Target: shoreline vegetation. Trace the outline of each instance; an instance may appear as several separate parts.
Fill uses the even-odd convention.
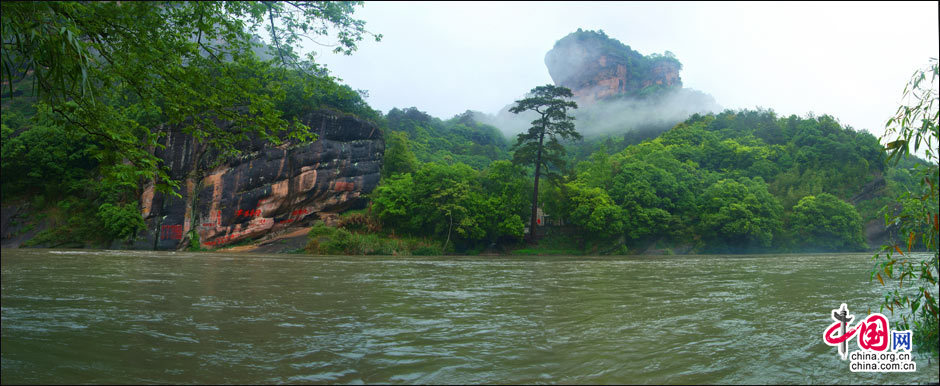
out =
[[[567,144],[570,169],[557,170],[553,180],[539,191],[540,214],[545,222],[536,245],[523,244],[532,188],[529,170],[509,162],[508,143],[494,128],[474,122],[465,115],[444,121],[413,109],[389,111],[385,163],[379,187],[365,196],[366,208],[333,214],[328,226],[307,221],[287,230],[292,233],[309,226],[319,230],[285,251],[315,253],[427,255],[439,253],[544,255],[563,254],[651,254],[833,252],[873,251],[896,235],[883,225],[882,209],[892,204],[890,197],[918,185],[913,171],[928,163],[914,157],[887,164],[884,151],[871,134],[842,126],[833,117],[778,117],[771,111],[744,110],[694,116],[640,143],[626,136],[595,137]],[[46,185],[28,199],[4,195],[4,214],[11,213],[18,237],[32,238],[25,246],[122,248],[118,241],[76,243],[74,238],[91,231],[87,218],[104,221],[110,218],[82,211],[95,208],[78,196],[56,201],[54,187]],[[21,134],[4,140],[4,168],[24,165],[17,147],[26,145]],[[228,244],[226,248],[269,243],[280,235],[272,235]],[[471,154],[487,154],[471,166],[459,160]],[[480,142],[501,151],[479,153]],[[922,243],[913,240],[913,250],[923,249]],[[7,211],[11,203],[19,209]]]
[[[673,244],[658,240],[634,249],[616,247],[612,248],[587,241],[570,228],[549,226],[539,229],[539,238],[535,244],[529,244],[522,240],[511,241],[506,243],[485,245],[458,250],[452,246],[445,251],[442,241],[429,238],[397,234],[370,227],[378,226],[365,209],[343,213],[331,227],[318,220],[312,226],[299,228],[273,237],[244,241],[237,244],[218,248],[190,249],[191,252],[214,252],[244,254],[260,253],[313,255],[318,256],[396,256],[400,257],[417,256],[491,256],[495,257],[552,256],[672,256],[749,255],[801,254],[852,253],[872,253],[878,248],[871,248],[861,251],[831,251],[806,249],[798,250],[770,250],[758,252],[744,252],[711,253],[695,251],[691,244]]]
[[[335,214],[339,219],[318,225],[307,218],[285,231],[302,233],[285,250],[308,253],[379,254],[636,254],[842,252],[867,250],[899,237],[884,226],[882,209],[894,205],[891,198],[916,187],[915,167],[931,164],[913,157],[888,165],[883,145],[869,132],[852,128],[831,115],[779,116],[772,110],[740,110],[695,114],[680,122],[625,123],[617,98],[660,107],[670,90],[581,103],[577,112],[570,91],[560,86],[555,94],[520,100],[510,111],[524,113],[528,106],[561,106],[558,114],[546,116],[514,145],[508,122],[489,124],[482,113],[470,111],[443,120],[412,107],[381,112],[372,109],[358,92],[321,70],[312,62],[296,61],[308,67],[280,66],[289,56],[263,57],[243,48],[254,47],[246,31],[228,25],[235,45],[220,47],[243,61],[208,61],[182,37],[169,52],[189,66],[166,65],[149,71],[192,71],[194,82],[182,84],[199,96],[201,77],[213,71],[228,74],[221,80],[250,85],[269,76],[281,92],[266,96],[258,108],[269,120],[231,119],[252,129],[247,132],[186,120],[197,105],[206,117],[226,117],[235,102],[228,99],[232,87],[220,89],[217,104],[202,106],[202,97],[175,102],[176,88],[160,83],[145,92],[146,100],[127,99],[134,89],[104,89],[97,101],[82,92],[85,83],[135,86],[118,62],[105,65],[82,61],[49,70],[93,69],[76,87],[33,89],[49,79],[27,60],[41,54],[67,60],[71,51],[43,53],[28,45],[11,47],[7,91],[2,100],[2,155],[4,244],[10,235],[26,246],[182,249],[200,250],[224,237],[227,248],[269,243],[281,237],[273,234],[228,243],[244,218],[217,220],[229,227],[205,241],[193,230],[199,209],[195,203],[175,202],[175,213],[193,223],[184,236],[180,224],[168,223],[178,244],[158,245],[159,217],[143,217],[144,186],[155,182],[172,201],[192,175],[169,179],[167,160],[139,152],[141,143],[154,150],[166,122],[185,122],[181,130],[221,151],[213,166],[244,150],[236,147],[249,133],[279,143],[277,134],[313,108],[329,108],[374,123],[386,146],[372,157],[382,163],[376,188],[359,192],[365,201],[343,203],[342,208],[367,207]],[[36,15],[64,13],[61,3],[4,3],[4,19],[29,32]],[[89,17],[63,21],[76,24],[104,16],[136,27],[140,20],[129,19],[111,3],[71,4]],[[195,3],[167,11],[134,3],[153,25],[164,25],[163,12],[173,11],[183,25],[187,15],[209,12],[209,4]],[[216,16],[279,14],[263,4],[241,4]],[[580,33],[628,57],[626,46],[602,33]],[[61,97],[90,102],[73,113],[61,112]],[[344,26],[351,17],[353,5],[342,6],[329,21]],[[30,35],[50,47],[59,47],[62,35]],[[355,184],[337,179],[327,190],[354,188]],[[552,124],[571,131],[570,136],[551,137]],[[356,38],[370,35],[357,23],[349,27]],[[307,143],[315,138],[300,132],[290,143]],[[539,234],[537,243],[523,242],[533,227]],[[108,45],[94,49],[131,55]],[[99,122],[98,116],[115,116],[118,121]],[[100,138],[120,138],[114,148]],[[271,185],[258,188],[258,195],[270,194]],[[912,249],[924,248],[922,241],[911,240]],[[71,48],[87,54],[89,48],[80,44]],[[529,117],[511,117],[527,126]],[[149,44],[138,48],[153,57]],[[134,132],[110,132],[132,126]],[[308,135],[310,127],[293,126]],[[549,84],[532,90],[556,89]],[[303,237],[301,227],[312,227]]]
[[[885,287],[883,310],[909,310],[895,326],[913,331],[913,342],[939,356],[940,305],[935,294],[940,269],[940,174],[938,168],[940,66],[933,57],[930,66],[916,72],[904,90],[905,103],[887,123],[881,140],[865,128],[854,128],[827,114],[779,115],[771,109],[721,110],[710,95],[681,87],[681,61],[670,52],[645,56],[602,31],[578,31],[559,41],[545,58],[554,84],[538,86],[494,116],[470,110],[447,119],[434,117],[416,107],[399,106],[383,113],[367,104],[368,91],[354,89],[316,62],[314,52],[301,56],[299,41],[311,33],[336,53],[351,55],[362,41],[382,41],[353,13],[363,2],[2,2],[3,43],[0,52],[0,187],[3,246],[88,248],[362,256],[632,256],[874,252],[869,280]],[[249,228],[267,201],[265,226]],[[909,252],[933,252],[931,260],[909,259]]]

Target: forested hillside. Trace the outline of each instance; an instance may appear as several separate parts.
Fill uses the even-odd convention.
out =
[[[882,147],[873,135],[844,126],[833,116],[780,117],[768,109],[690,115],[691,111],[713,111],[717,105],[709,95],[681,88],[680,63],[671,53],[644,56],[601,32],[579,31],[560,40],[545,58],[554,79],[571,84],[582,109],[574,128],[586,139],[561,143],[539,189],[538,244],[522,243],[531,215],[534,167],[514,160],[516,139],[502,133],[520,131],[471,111],[443,120],[411,107],[382,113],[369,107],[361,93],[341,83],[311,61],[298,61],[291,65],[230,47],[237,60],[206,60],[213,47],[193,47],[191,38],[181,36],[173,41],[187,65],[159,67],[167,76],[188,76],[185,101],[175,99],[180,84],[137,84],[121,61],[94,70],[101,83],[115,76],[133,88],[113,87],[85,106],[37,96],[36,85],[48,80],[17,66],[7,76],[2,98],[2,186],[5,239],[29,238],[27,245],[214,249],[235,240],[251,243],[272,231],[315,226],[308,252],[319,253],[479,252],[556,253],[690,253],[806,251],[858,251],[876,247],[892,235],[883,225],[881,209],[901,192],[919,188],[910,171],[917,161],[909,160],[888,167]],[[112,4],[83,5],[89,14],[114,11]],[[194,91],[202,81],[215,88],[205,100]],[[511,124],[529,126],[531,118],[523,113]],[[70,98],[86,98],[81,89],[71,88]],[[176,240],[162,246],[168,226]],[[586,55],[573,62],[566,53],[583,51]],[[411,237],[410,246],[400,250],[400,237]],[[198,4],[188,4],[187,12],[203,11]],[[222,84],[209,73],[226,73]],[[136,39],[134,49],[150,52]],[[246,209],[264,218],[247,218]]]
[[[856,251],[878,246],[869,244],[864,233],[865,224],[878,225],[880,208],[889,202],[889,194],[916,186],[909,171],[913,161],[890,167],[885,165],[885,155],[875,136],[843,126],[833,117],[778,117],[771,111],[742,110],[694,116],[657,137],[637,143],[633,132],[567,144],[571,168],[559,171],[563,177],[540,189],[542,207],[553,232],[552,245],[560,243],[568,250],[620,253],[666,250],[705,252]],[[445,149],[485,148],[495,140],[485,126],[476,137],[460,130],[445,131],[441,122],[410,108],[407,114],[422,119],[402,119],[396,110],[389,114],[390,136],[387,159],[412,159],[397,166],[386,165],[386,178],[373,195],[373,212],[390,231],[435,236],[467,247],[519,239],[528,217],[524,208],[531,182],[525,169],[500,160],[502,152],[486,153],[492,163],[485,166],[479,149],[468,166],[466,154],[452,154]],[[458,127],[476,127],[468,122],[456,125],[457,117],[447,122]],[[884,231],[867,234],[868,238],[885,238]],[[437,143],[466,143],[460,146],[433,146]],[[422,129],[436,122],[436,131]]]
[[[139,170],[103,150],[109,147],[110,138],[89,132],[57,115],[49,105],[32,96],[30,89],[35,79],[25,72],[12,84],[13,92],[4,91],[2,107],[2,197],[6,215],[5,224],[15,231],[3,237],[16,238],[27,234],[26,245],[65,246],[80,247],[122,245],[113,242],[131,242],[140,238],[144,228],[140,199],[147,180]],[[284,97],[273,106],[281,118],[289,122],[297,122],[301,117],[317,111],[334,111],[374,122],[383,122],[382,114],[370,108],[359,93],[326,74],[314,76],[280,68],[260,66],[256,71],[274,83],[283,84]],[[252,146],[248,135],[234,142],[237,151],[225,153],[214,152],[214,159],[205,161],[209,165],[261,150],[259,146]],[[149,122],[155,128],[170,126],[158,115],[141,112],[137,119]],[[148,148],[151,153],[159,149],[159,145]],[[156,167],[165,168],[173,165],[162,163]],[[174,192],[183,192],[178,184]],[[295,146],[306,142],[294,140]],[[136,135],[145,136],[143,130]]]

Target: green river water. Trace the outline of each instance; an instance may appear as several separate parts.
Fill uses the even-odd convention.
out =
[[[870,306],[876,312],[883,288],[868,281],[871,254],[609,257],[325,257],[164,252],[14,249],[2,251],[2,383],[693,383],[925,383],[938,381],[938,362],[915,353],[916,373],[852,373],[834,348],[823,343],[823,331],[832,322],[831,311],[845,301],[851,313],[863,317]]]

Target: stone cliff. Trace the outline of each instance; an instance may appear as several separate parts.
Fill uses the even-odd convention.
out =
[[[171,169],[170,177],[182,181],[178,197],[156,192],[152,184],[145,186],[140,200],[142,213],[147,227],[133,247],[145,249],[182,249],[189,246],[191,237],[198,238],[199,245],[205,248],[217,247],[286,230],[364,203],[361,195],[371,191],[378,185],[384,148],[382,133],[374,124],[342,113],[322,110],[304,116],[301,120],[320,136],[312,143],[276,146],[256,140],[240,145],[246,155],[213,166],[209,152],[189,135],[170,131],[163,141],[166,149],[154,151]]]
[[[664,88],[682,88],[682,83],[679,74],[682,65],[667,50],[666,55],[655,55],[645,56],[601,32],[579,30],[558,41],[545,57],[545,63],[555,84],[569,88],[580,102],[589,102],[619,95],[633,96],[646,94],[651,86],[660,86]]]

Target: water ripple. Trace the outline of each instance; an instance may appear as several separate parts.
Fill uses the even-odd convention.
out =
[[[827,312],[846,301],[857,313],[877,304],[881,289],[867,283],[868,255],[700,256],[637,257],[471,258],[306,257],[139,251],[4,250],[2,262],[2,367],[5,383],[414,383],[830,383],[924,383],[938,380],[938,365],[918,356],[917,374],[854,374],[820,338],[820,331],[831,322]]]

